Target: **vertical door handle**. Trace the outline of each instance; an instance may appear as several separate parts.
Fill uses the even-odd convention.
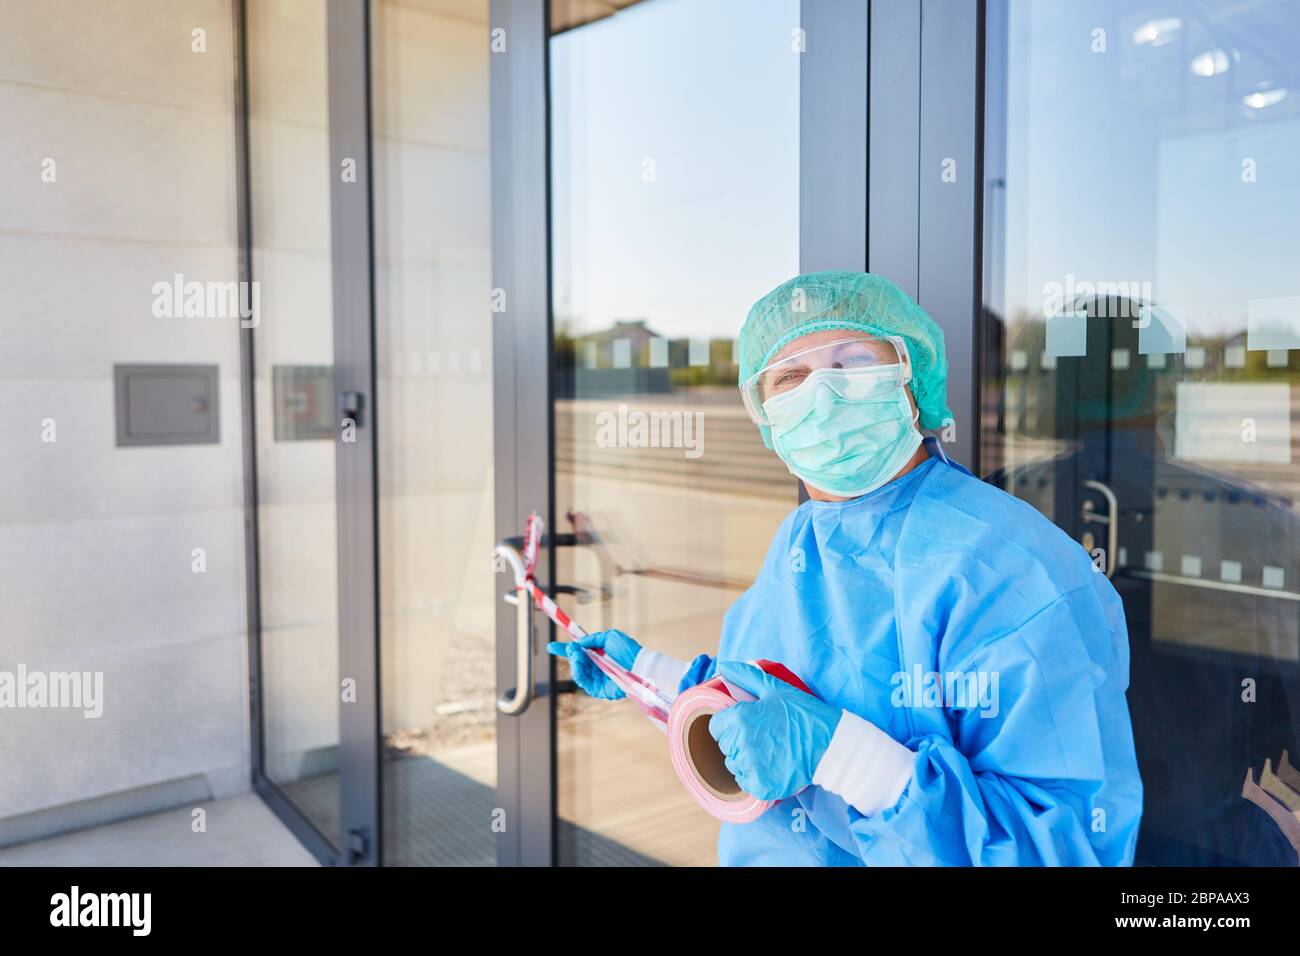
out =
[[[1103,517],[1085,509],[1082,521],[1104,523],[1107,527],[1106,575],[1108,579],[1113,578],[1117,561],[1119,515],[1117,498],[1111,489],[1103,483],[1095,480],[1086,480],[1081,483],[1086,487],[1100,492],[1107,501],[1108,514]]]
[[[499,697],[496,704],[499,712],[509,716],[519,716],[527,709],[533,697],[532,598],[528,588],[523,561],[517,549],[503,542],[496,546],[495,554],[509,566],[514,578],[514,591],[503,596],[507,603],[514,603],[516,610],[516,686]]]

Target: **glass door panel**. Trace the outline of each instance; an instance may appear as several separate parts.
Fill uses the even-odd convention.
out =
[[[981,459],[986,477],[1033,504],[1079,540],[1124,597],[1131,643],[1130,706],[1146,796],[1138,864],[1296,864],[1296,851],[1258,797],[1262,781],[1272,786],[1285,752],[1293,763],[1300,748],[1300,572],[1296,406],[1300,368],[1300,275],[1294,226],[1300,219],[1300,183],[1293,174],[1300,138],[1300,25],[1289,3],[1105,2],[1094,4],[1013,0],[990,7],[986,159],[985,355]]]
[[[734,339],[749,307],[761,294],[798,272],[799,57],[790,41],[799,21],[798,0],[697,2],[645,0],[593,21],[591,5],[556,2],[551,5],[552,256],[556,532],[586,534],[589,543],[557,552],[557,581],[579,595],[560,599],[587,629],[619,627],[647,646],[685,659],[716,650],[723,614],[757,572],[772,532],[797,501],[796,483],[747,419],[737,393]],[[557,702],[558,860],[567,865],[715,864],[718,824],[692,803],[673,773],[663,738],[631,705],[594,701],[579,693],[562,693]]]
[[[378,0],[372,4],[372,78],[379,507],[379,571],[384,863],[402,865],[491,865],[497,860],[492,821],[496,802],[495,617],[492,378],[489,110],[487,1]]]
[[[325,3],[320,0],[273,0],[246,5],[249,173],[253,272],[260,308],[253,336],[260,590],[263,771],[336,848],[340,843],[339,664],[336,522],[328,100]]]

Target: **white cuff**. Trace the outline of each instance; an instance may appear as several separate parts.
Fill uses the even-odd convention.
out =
[[[681,682],[690,666],[690,662],[681,660],[659,652],[642,648],[630,668],[631,672],[653,686],[661,695],[670,701],[675,700]]]
[[[864,815],[870,816],[895,805],[912,778],[915,752],[898,742],[873,724],[850,712],[844,711],[826,751],[814,772],[813,784],[836,794]]]

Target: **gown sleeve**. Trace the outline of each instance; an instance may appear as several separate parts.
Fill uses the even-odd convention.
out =
[[[1019,626],[980,645],[954,668],[941,664],[942,671],[985,676],[992,694],[961,708],[943,705],[947,731],[920,733],[905,743],[912,760],[911,778],[893,806],[868,815],[849,805],[850,830],[862,861],[874,865],[1124,865],[1132,862],[1142,798],[1125,695],[1128,679],[1127,637],[1121,612],[1101,606],[1095,588],[1086,585],[1061,595]]]

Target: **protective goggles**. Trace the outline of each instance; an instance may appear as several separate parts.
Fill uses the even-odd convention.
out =
[[[774,406],[782,405],[780,398],[804,384],[813,373],[821,369],[857,370],[872,369],[880,374],[820,376],[846,400],[862,400],[877,392],[882,383],[882,374],[898,387],[911,381],[910,357],[904,340],[896,336],[853,336],[846,337],[807,348],[773,362],[749,377],[740,387],[746,409],[752,421],[763,426],[772,424],[769,402]]]

